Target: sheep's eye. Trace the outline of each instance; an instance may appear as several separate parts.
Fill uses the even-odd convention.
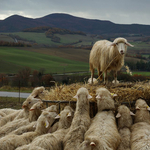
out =
[[[30,101],[29,104],[31,103]]]
[[[115,44],[118,45],[118,43]]]

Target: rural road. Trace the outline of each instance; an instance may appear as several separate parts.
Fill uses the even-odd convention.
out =
[[[8,92],[0,91],[0,97],[15,97],[26,98],[32,93],[20,93],[20,94],[19,96],[19,92]]]

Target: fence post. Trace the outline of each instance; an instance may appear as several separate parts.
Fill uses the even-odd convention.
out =
[[[20,79],[19,81],[19,104],[20,102]]]

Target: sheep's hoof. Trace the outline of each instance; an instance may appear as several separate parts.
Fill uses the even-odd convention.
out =
[[[115,80],[113,80],[112,83],[115,84],[119,84],[119,81],[117,79],[115,83]]]
[[[94,85],[98,84],[98,80],[95,78],[93,78],[93,84],[91,78],[88,79],[88,84],[90,85]]]

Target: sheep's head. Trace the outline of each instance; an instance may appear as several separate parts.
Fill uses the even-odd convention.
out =
[[[118,50],[121,55],[125,54],[127,50],[127,46],[129,46],[133,47],[133,45],[132,45],[128,42],[127,41],[125,38],[116,38],[110,46],[114,46],[117,47]]]
[[[33,105],[30,109],[30,111],[37,110],[43,110],[44,109],[44,105],[42,101],[39,101]]]
[[[150,108],[147,104],[145,100],[139,99],[138,99],[135,104],[136,111],[137,110],[142,110],[140,109],[145,110],[146,110],[150,111]]]
[[[30,95],[34,97],[34,98],[38,98],[40,94],[42,94],[45,89],[42,85],[41,87],[38,87],[34,89]]]
[[[134,113],[130,111],[128,107],[124,105],[122,105],[118,107],[118,114],[117,112],[116,118],[120,118],[122,116],[134,115],[132,116],[136,115]]]
[[[88,100],[92,98],[91,94],[90,96],[88,90],[86,88],[82,87],[78,89],[77,94],[72,98],[76,98],[78,101],[79,98],[83,99],[81,100],[86,103],[87,101],[88,103],[87,98]]]
[[[61,111],[60,114],[59,114],[54,118],[57,119],[59,118],[60,119],[59,122],[59,128],[69,128],[71,124],[74,114],[74,110],[69,106],[65,106],[64,110]]]
[[[57,106],[56,105],[52,105],[48,107],[43,111],[53,112],[57,112]]]
[[[96,97],[97,101],[98,111],[102,111],[106,109],[114,109],[115,108],[114,103],[114,99],[113,101],[112,96],[110,92],[105,88],[100,88],[96,90],[96,94],[97,96]]]
[[[118,118],[118,128],[120,129],[121,128],[128,127],[128,128],[132,126],[133,122],[132,117],[130,116],[134,116],[136,115],[132,112],[130,110],[127,106],[123,105],[122,105],[118,107],[118,114],[117,112],[116,118]]]
[[[30,109],[33,105],[34,104],[42,100],[35,98],[31,96],[30,96],[23,102],[22,107],[22,108],[26,109]]]
[[[36,130],[35,131],[40,134],[43,133],[41,134],[46,133],[47,133],[51,126],[55,120],[55,118],[57,115],[57,113],[55,112],[51,112],[43,111],[41,115],[39,117],[37,121]]]

